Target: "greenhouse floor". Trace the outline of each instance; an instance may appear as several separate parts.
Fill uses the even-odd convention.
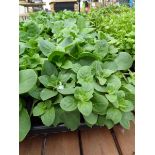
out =
[[[72,132],[58,133],[46,135],[31,135],[24,140],[20,145],[19,151],[19,155],[134,155],[135,153],[135,127],[133,123],[132,122],[130,129],[131,130],[126,130],[122,129],[119,125],[114,128],[115,129],[109,130],[103,127],[101,128],[85,129],[80,131]]]

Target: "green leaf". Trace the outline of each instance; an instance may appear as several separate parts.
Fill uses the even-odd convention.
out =
[[[24,108],[20,111],[19,116],[19,140],[20,142],[23,141],[24,137],[25,138],[29,131],[31,126],[30,118],[28,113],[26,109]]]
[[[73,40],[71,37],[66,37],[68,38],[64,38],[64,40],[58,45],[61,46],[62,48],[66,48],[72,44]]]
[[[100,85],[104,85],[106,83],[107,79],[97,76],[97,78],[99,81]]]
[[[97,115],[93,113],[89,114],[91,115],[85,116],[84,117],[85,121],[90,124],[93,125],[97,122],[98,115]]]
[[[31,96],[36,99],[40,100],[41,98],[40,97],[40,93],[42,90],[42,88],[35,87],[33,88],[28,92],[30,96]]]
[[[55,117],[55,111],[54,107],[51,108],[46,110],[45,112],[41,117],[41,119],[44,125],[47,126],[51,126],[53,124]]]
[[[65,97],[61,100],[60,105],[61,108],[66,111],[73,111],[77,108],[77,104],[73,96],[69,96]]]
[[[55,91],[48,89],[45,88],[41,91],[40,96],[43,101],[51,98],[57,95],[58,93]]]
[[[125,95],[124,91],[120,90],[117,92],[117,95],[118,99],[121,99],[125,97]]]
[[[25,43],[21,42],[19,42],[19,53],[20,55],[23,54],[27,46]]]
[[[75,75],[69,71],[63,70],[64,71],[60,71],[58,77],[58,78],[62,83],[66,83],[71,77],[72,79],[72,75]]]
[[[29,91],[33,88],[37,81],[37,75],[33,69],[27,69],[25,70],[21,70],[19,73],[19,94],[21,94],[25,93]]]
[[[117,101],[117,95],[105,94],[106,98],[112,103],[113,103]]]
[[[46,60],[46,62],[45,60],[42,68],[41,75],[54,75],[52,74],[57,75],[58,75],[58,73],[57,69],[54,64],[53,64],[50,62]]]
[[[89,86],[87,85],[93,85],[91,84],[93,81],[93,75],[91,73],[91,68],[88,66],[84,66],[80,68],[77,74],[78,83],[79,83],[83,86],[87,86],[85,85]]]
[[[98,58],[100,60],[102,60],[108,53],[108,45],[107,41],[103,40],[98,40],[96,43],[95,47],[95,51],[92,53],[95,54]]]
[[[121,82],[120,78],[119,78],[115,75],[113,75],[109,78],[111,79],[108,79],[107,83],[107,87],[106,88],[108,93],[110,94],[114,94],[118,91],[121,86]]]
[[[66,69],[71,69],[73,66],[72,62],[69,60],[65,61],[65,62],[61,67],[61,68]]]
[[[58,92],[64,95],[67,95],[74,94],[75,90],[75,88],[65,88],[61,89],[57,89]]]
[[[128,69],[132,66],[133,60],[130,54],[125,52],[120,52],[116,58],[115,60],[114,60],[118,67],[118,70],[127,70]]]
[[[54,26],[53,24],[52,26],[51,30],[52,28],[52,33],[56,34],[59,33],[60,33],[60,30],[61,32],[64,27],[64,22],[62,20],[58,20],[54,22]]]
[[[93,112],[98,114],[102,115],[106,114],[107,108],[109,103],[107,99],[106,99],[104,95],[101,95],[97,93],[94,93],[92,100],[93,104]]]
[[[128,90],[131,94],[135,94],[135,87],[134,86],[130,84],[127,84],[123,86],[126,90]]]
[[[94,80],[93,85],[95,90],[99,92],[106,92],[106,87],[102,86],[101,86],[95,81]]]
[[[119,79],[116,75],[112,75],[110,78],[109,80],[108,78],[108,85],[111,85],[109,84],[114,85],[115,88],[118,89],[121,87],[121,82],[120,77]]]
[[[40,82],[41,83],[46,87],[48,87],[49,80],[49,76],[47,75],[43,75],[38,78]]]
[[[134,120],[134,116],[132,112],[125,112],[127,113],[122,113],[122,118],[120,122],[120,123],[125,129],[129,129],[130,127],[130,121],[133,120]]]
[[[48,56],[51,52],[52,51],[55,49],[54,43],[51,42],[47,40],[43,40],[41,37],[38,42],[38,46],[42,53],[46,56]]]
[[[81,65],[77,63],[76,63],[72,65],[72,69],[76,74],[78,72],[81,67]]]
[[[115,48],[112,44],[109,48],[110,53],[113,54],[118,53],[118,50],[119,49]]]
[[[122,113],[117,109],[113,108],[109,108],[107,112],[106,119],[110,119],[111,120],[116,124],[120,122],[122,117]]]
[[[78,110],[74,110],[76,111],[68,112],[63,112],[61,116],[61,118],[66,127],[72,130],[72,131],[77,129],[79,127],[80,123],[80,114]]]
[[[56,99],[53,104],[60,104],[61,101],[63,97],[61,94],[58,94],[56,98]]]
[[[47,86],[50,87],[57,88],[58,84],[59,81],[57,76],[53,75],[51,75],[48,79],[48,81]]]
[[[78,105],[77,105],[80,112],[85,116],[87,116],[91,114],[92,110],[92,102],[90,101],[86,101],[88,102],[78,102]]]
[[[134,106],[132,102],[127,100],[120,100],[119,103],[119,109],[124,112],[129,112],[133,110],[134,110]]]
[[[104,70],[105,69],[108,69],[114,71],[112,72],[116,72],[118,70],[118,66],[117,66],[116,62],[112,61],[108,61],[104,62],[102,66]]]
[[[74,97],[78,100],[84,102],[86,102],[90,100],[93,96],[93,91],[95,90],[91,89],[86,89],[82,87],[76,87],[76,89],[74,93]]]
[[[81,31],[86,27],[85,18],[81,16],[80,15],[77,19],[77,26],[79,30],[80,31]]]
[[[48,60],[51,62],[56,62],[61,60],[61,58],[63,58],[65,54],[64,52],[59,50],[54,50],[56,51],[51,52],[48,57]]]
[[[44,102],[40,102],[34,107],[33,112],[33,116],[39,116],[41,115],[45,112],[46,108],[46,104],[45,106]]]
[[[104,125],[109,129],[111,129],[114,125],[114,123],[110,120],[105,118],[107,117],[103,116],[100,115],[98,116],[97,125],[101,126],[105,126]]]

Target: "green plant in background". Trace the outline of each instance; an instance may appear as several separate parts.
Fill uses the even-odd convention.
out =
[[[20,29],[19,72],[19,79],[20,109],[19,113],[20,119],[20,142],[24,139],[31,127],[30,117],[39,117],[45,126],[56,126],[62,123],[72,131],[77,129],[80,124],[81,118],[83,118],[86,124],[91,127],[94,125],[105,126],[110,129],[116,124],[120,123],[125,128],[129,128],[130,124],[129,122],[134,119],[132,112],[134,109],[134,74],[130,69],[133,64],[133,57],[127,52],[121,51],[109,42],[114,40],[100,31],[96,31],[91,25],[89,20],[83,15],[68,11],[52,14],[47,14],[44,12],[33,13],[28,20],[20,23]]]
[[[95,27],[97,31],[101,31],[104,33],[109,35],[115,39],[113,41],[112,39],[112,44],[114,44],[116,48],[117,47],[119,51],[122,51],[130,53],[133,57],[134,56],[135,50],[135,9],[133,8],[128,8],[130,7],[119,5],[121,6],[112,5],[107,7],[94,10],[91,11],[88,17],[92,24],[94,28]]]

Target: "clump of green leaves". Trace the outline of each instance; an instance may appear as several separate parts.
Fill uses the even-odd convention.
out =
[[[25,22],[20,23],[20,48],[19,52],[20,62],[19,66],[20,70],[19,74],[20,78],[19,84],[20,102],[20,142],[24,139],[30,129],[31,125],[30,117],[39,117],[45,126],[56,126],[63,123],[68,128],[71,130],[76,130],[79,126],[82,118],[88,126],[92,127],[94,125],[105,126],[110,129],[116,124],[120,123],[124,128],[129,128],[130,124],[130,120],[133,120],[134,100],[134,75],[130,70],[133,63],[133,57],[128,53],[119,51],[112,45],[108,41],[106,36],[101,31],[97,32],[95,30],[90,24],[90,22],[81,14],[65,11],[63,13],[49,14],[42,12],[34,14]],[[26,109],[28,103],[32,105],[30,110]],[[29,103],[25,102],[27,97],[29,99]]]
[[[135,50],[135,10],[134,8],[130,8],[127,6],[120,6],[112,5],[110,6],[94,10],[91,11],[88,18],[90,19],[91,23],[96,29],[98,32],[98,30],[101,31],[109,36],[109,37],[113,37],[113,40],[109,41],[117,47],[119,51],[122,51],[130,53],[133,57],[134,56]]]

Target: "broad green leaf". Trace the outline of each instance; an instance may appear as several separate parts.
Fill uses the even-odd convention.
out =
[[[105,69],[108,69],[114,71],[112,72],[116,72],[118,68],[116,62],[112,61],[108,61],[104,62],[102,66],[104,70]]]
[[[40,100],[41,98],[40,97],[40,93],[42,90],[42,88],[40,88],[36,86],[36,87],[33,88],[28,92],[30,96],[31,96],[36,99]]]
[[[99,73],[101,73],[103,70],[102,65],[104,64],[100,61],[94,61],[91,65],[91,70],[93,75],[97,74],[96,75]]]
[[[52,75],[48,78],[48,82],[47,86],[50,87],[57,88],[58,84],[59,81],[57,76],[53,75]]]
[[[30,129],[31,125],[31,123],[29,115],[26,109],[24,108],[20,111],[19,116],[19,140],[20,142],[24,140],[24,139],[28,133]]]
[[[109,69],[103,69],[102,74],[103,77],[107,78],[108,77],[113,73],[114,73],[114,71]]]
[[[117,95],[118,99],[121,99],[125,97],[125,95],[124,91],[120,90],[117,92]]]
[[[42,68],[41,75],[50,75],[48,76],[55,74],[53,75],[58,75],[58,73],[57,69],[54,64],[53,64],[50,62],[46,60],[46,62],[45,60]]]
[[[101,95],[97,93],[94,93],[93,96],[92,100],[93,106],[93,112],[98,114],[102,115],[106,114],[108,105],[109,103],[107,99],[106,99],[104,95]]]
[[[90,101],[85,102],[81,102],[79,101],[77,106],[78,106],[79,111],[85,116],[87,116],[91,114],[92,110],[92,102]]]
[[[46,56],[48,56],[51,52],[52,51],[56,48],[55,47],[54,43],[51,42],[47,40],[45,40],[41,38],[40,38],[38,42],[38,46],[42,53]]]
[[[111,120],[116,124],[120,122],[122,117],[122,114],[120,110],[113,108],[109,108],[106,115],[106,119],[110,119]]]
[[[47,126],[51,126],[53,124],[55,117],[55,111],[54,107],[51,108],[46,110],[45,112],[41,117],[41,119],[44,125]]]
[[[62,51],[56,50],[52,52],[48,55],[48,60],[51,62],[56,62],[60,60],[64,57],[65,53]]]
[[[108,53],[108,43],[104,40],[99,40],[98,42],[97,40],[95,47],[95,51],[92,53],[95,54],[98,58],[100,60],[102,60]]]
[[[77,104],[73,96],[67,96],[63,98],[60,103],[60,106],[63,110],[68,111],[73,111],[77,108]]]
[[[77,74],[78,83],[79,83],[83,86],[87,85],[91,85],[91,84],[93,81],[93,75],[91,73],[91,68],[88,66],[84,66],[80,68]]]
[[[58,94],[56,99],[53,104],[60,104],[61,101],[63,97],[61,94]]]
[[[126,90],[128,90],[131,94],[135,94],[135,87],[134,86],[130,84],[127,84],[123,86]]]
[[[46,87],[48,87],[49,80],[49,76],[47,75],[43,75],[38,78],[41,84],[42,84]]]
[[[46,88],[45,88],[41,91],[40,96],[43,101],[51,98],[57,95],[57,92]]]
[[[110,47],[109,45],[109,50],[111,54],[113,54],[118,53],[118,49],[116,48],[112,45]]]
[[[116,75],[112,75],[110,78],[109,80],[108,78],[107,85],[106,89],[109,94],[114,94],[118,91],[121,86],[121,82],[120,77],[119,79]]]
[[[58,92],[64,95],[74,94],[75,90],[75,88],[64,88],[62,89],[57,89]]]
[[[41,115],[45,112],[46,108],[46,104],[45,106],[44,102],[39,102],[33,109],[33,116],[39,116]]]
[[[71,77],[72,79],[72,77],[74,74],[69,71],[63,70],[64,71],[60,71],[58,77],[58,78],[62,83],[66,83]]]
[[[66,69],[71,69],[73,66],[72,62],[69,60],[65,61],[65,62],[61,67],[61,68]]]
[[[27,46],[25,43],[21,42],[19,42],[19,53],[20,55],[23,54]]]
[[[106,92],[106,87],[102,86],[101,86],[96,82],[94,80],[93,85],[95,90],[99,92]]]
[[[77,26],[79,30],[80,31],[81,31],[86,27],[85,18],[81,16],[80,15],[77,19]]]
[[[93,96],[93,94],[94,90],[92,89],[86,89],[82,87],[76,87],[76,89],[74,93],[74,97],[78,100],[84,102],[86,102],[90,100]]]
[[[81,67],[81,65],[77,63],[76,63],[72,65],[72,69],[76,74],[78,72]]]
[[[96,29],[92,28],[85,28],[81,31],[82,35],[86,35],[94,31]]]
[[[97,78],[99,81],[100,85],[104,85],[106,82],[108,80],[99,76],[97,76]]]
[[[53,27],[51,28],[53,33],[55,34],[60,33],[60,30],[61,32],[64,27],[64,22],[61,20],[62,21],[58,20],[53,23],[55,24],[51,26]]]
[[[134,120],[134,116],[132,112],[125,112],[127,113],[122,113],[122,118],[120,122],[120,123],[125,129],[129,129],[130,127],[130,121],[133,120]]]
[[[109,129],[111,129],[114,125],[114,123],[110,120],[105,118],[107,117],[103,116],[100,115],[98,116],[97,125],[101,126],[105,126],[104,125]]]
[[[105,94],[106,98],[112,103],[113,103],[117,101],[117,95]]]
[[[71,37],[68,37],[64,39],[59,45],[60,46],[63,48],[65,48],[70,45],[71,45],[73,41]]]
[[[120,100],[119,103],[119,109],[123,111],[124,112],[129,112],[133,110],[134,110],[134,106],[132,102],[127,100]]]
[[[25,93],[29,91],[33,88],[37,81],[37,75],[33,69],[27,69],[25,70],[21,70],[19,73],[19,94],[21,94]]]
[[[72,131],[77,129],[79,127],[80,123],[80,114],[78,110],[74,110],[76,111],[68,112],[64,112],[61,114],[61,118],[66,127],[72,130]]]
[[[65,19],[64,22],[64,27],[71,27],[75,26],[76,20],[75,18],[67,18],[69,19]]]
[[[128,69],[132,66],[133,60],[130,54],[125,52],[120,52],[116,58],[115,60],[114,60],[118,67],[118,70],[127,70]]]
[[[84,117],[85,121],[90,124],[93,125],[97,122],[98,115],[97,115],[93,113],[89,114],[91,115],[85,116]]]
[[[108,86],[110,84],[115,86],[116,89],[119,89],[121,86],[121,81],[116,75],[112,75],[110,78],[109,80],[108,78]]]
[[[55,127],[61,123],[63,123],[62,116],[64,112],[60,107],[55,106],[55,118],[53,124]]]

